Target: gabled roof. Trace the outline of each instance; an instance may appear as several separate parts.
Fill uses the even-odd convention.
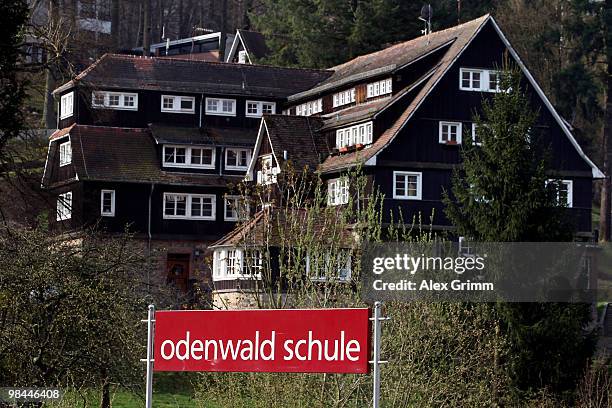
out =
[[[279,164],[284,162],[286,153],[286,161],[291,163],[295,171],[300,171],[306,167],[314,170],[330,152],[325,136],[319,130],[323,124],[322,118],[312,117],[281,115],[265,115],[262,120],[254,150],[247,174],[252,174],[264,137],[268,139],[276,160]]]
[[[460,25],[436,32],[394,45],[379,51],[357,57],[345,63],[329,68],[335,73],[312,89],[289,96],[289,101],[297,101],[327,91],[371,78],[388,75],[433,53],[446,51],[458,37],[464,36],[466,32],[470,31],[482,24],[489,17],[487,15]]]
[[[287,68],[245,64],[233,64],[171,58],[145,57],[111,54],[106,54],[71,81],[54,90],[55,94],[71,88],[78,82],[93,88],[114,89],[126,89],[215,94],[284,98],[291,94],[311,88],[331,75],[331,71],[308,69]]]
[[[78,180],[105,181],[139,183],[152,183],[170,185],[225,186],[229,182],[238,183],[242,177],[221,176],[214,174],[203,174],[162,171],[161,161],[153,139],[148,129],[109,127],[75,125],[68,132],[72,148],[72,161]],[[46,171],[43,180],[43,185],[50,187],[51,175]],[[57,132],[66,132],[61,129]],[[56,139],[53,135],[51,141]]]
[[[257,135],[257,129],[248,129],[233,127],[214,127],[208,126],[201,128],[179,127],[174,127],[156,123],[148,125],[156,144],[174,144],[197,145],[213,145],[241,147],[242,146],[252,148],[255,143]]]
[[[238,29],[226,57],[226,62],[230,62],[235,58],[238,47],[241,44],[247,54],[247,59],[250,64],[268,55],[270,51],[266,43],[265,37],[262,33],[248,30]]]

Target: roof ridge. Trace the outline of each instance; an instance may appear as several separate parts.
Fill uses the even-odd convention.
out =
[[[369,56],[394,48],[407,45],[408,43],[415,42],[422,39],[426,36],[419,36],[414,38],[396,43],[385,48],[365,54],[356,57],[343,63],[334,66],[330,68],[330,69],[335,71],[341,67],[358,60],[363,58]],[[438,35],[463,28],[468,25],[473,24],[481,20],[485,20],[490,17],[490,13],[486,14],[461,24],[450,27],[437,31],[431,33],[428,35]]]

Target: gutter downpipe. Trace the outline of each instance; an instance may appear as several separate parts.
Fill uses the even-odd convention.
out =
[[[201,130],[202,126],[202,113],[204,101],[204,95],[202,92],[201,96],[201,100],[199,112],[199,127]]]

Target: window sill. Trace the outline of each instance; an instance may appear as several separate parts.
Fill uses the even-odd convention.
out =
[[[195,110],[189,110],[191,111],[183,110],[177,110],[161,109],[161,112],[164,113],[170,113],[189,114],[195,114]]]
[[[422,200],[421,196],[414,197],[404,196],[398,196],[394,195],[393,198],[393,199],[400,200],[405,200],[418,201],[422,201]]]
[[[162,167],[173,168],[184,168],[201,169],[205,169],[214,170],[216,166],[212,165],[199,165],[179,164],[163,163]]]
[[[105,106],[93,106],[94,109],[98,109],[117,110],[134,111],[138,111],[138,107],[137,106],[133,107],[123,107]]]
[[[73,163],[69,162],[65,162],[67,163],[61,163],[60,162],[59,167],[64,167]]]
[[[60,120],[63,120],[69,118],[73,116],[73,113],[68,114],[63,116],[60,116]]]
[[[116,215],[113,213],[102,213],[101,216],[104,217],[113,217]]]
[[[163,215],[163,219],[174,220],[185,220],[190,221],[188,220],[205,221],[215,221],[215,217],[197,217],[177,216]]]
[[[225,166],[225,170],[240,171],[244,171],[248,170],[248,166],[241,167],[237,166]]]
[[[206,115],[219,116],[235,117],[236,115],[236,113],[230,113],[212,112],[206,111],[205,113]]]

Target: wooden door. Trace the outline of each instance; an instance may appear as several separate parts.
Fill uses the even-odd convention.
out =
[[[183,292],[188,292],[189,272],[189,260],[190,256],[187,254],[168,254],[167,261],[167,282]]]

